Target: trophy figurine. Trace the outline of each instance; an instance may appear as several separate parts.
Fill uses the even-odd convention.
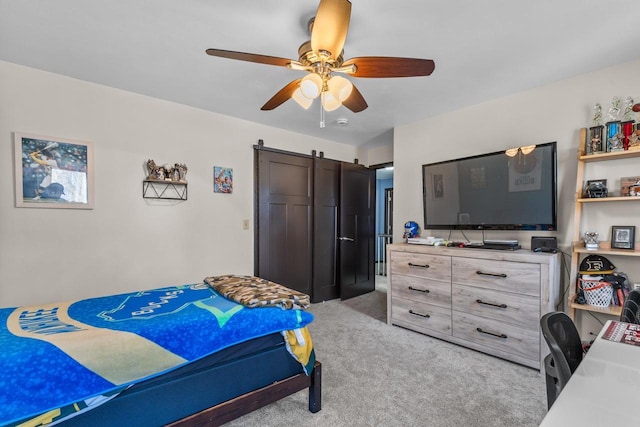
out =
[[[633,98],[629,96],[625,100],[625,106],[623,116],[623,120],[626,121],[633,121],[634,119],[634,112],[633,110],[634,102]]]
[[[597,102],[593,108],[594,110],[593,125],[594,127],[601,126],[602,124],[602,108],[600,104],[598,103]]]
[[[617,97],[613,97],[611,103],[611,105],[608,112],[609,120],[611,122],[619,120],[620,109],[621,100]]]
[[[584,237],[585,247],[588,250],[598,250],[599,248],[599,244],[597,239],[598,233],[596,232],[589,232],[589,231],[584,233]]]

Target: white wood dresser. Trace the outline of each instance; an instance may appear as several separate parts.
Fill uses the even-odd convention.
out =
[[[387,245],[388,273],[389,278],[387,308],[388,323],[406,328],[537,369],[541,371],[543,358],[548,352],[538,324],[542,314],[555,310],[560,297],[560,254],[534,253],[528,250],[494,250],[402,244]]]

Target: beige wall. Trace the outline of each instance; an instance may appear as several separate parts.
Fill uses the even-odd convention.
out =
[[[253,146],[262,138],[267,146],[308,154],[314,149],[325,152],[325,157],[349,161],[357,157],[355,147],[309,137],[184,106],[85,82],[0,61],[0,234],[0,307],[47,302],[200,281],[209,274],[251,274],[253,270]],[[96,201],[94,210],[14,208],[13,161],[13,135],[15,131],[94,142]],[[150,157],[160,164],[186,163],[188,167],[188,202],[147,201],[142,198],[142,181],[145,176],[144,162]],[[214,194],[212,188],[213,165],[234,168],[234,191],[232,195]],[[242,230],[242,219],[250,219],[251,230]]]
[[[597,72],[579,76],[550,85],[396,128],[394,142],[394,233],[397,242],[401,238],[404,222],[412,219],[423,225],[421,164],[503,150],[507,148],[554,141],[558,143],[558,233],[489,231],[484,234],[486,238],[498,239],[517,238],[524,247],[529,247],[531,235],[556,235],[564,251],[569,251],[573,233],[574,196],[576,191],[576,177],[579,128],[591,126],[592,108],[595,103],[602,103],[605,117],[613,95],[623,98],[630,96],[640,102],[640,60]],[[603,240],[609,240],[611,225],[640,225],[640,204],[611,204],[599,210],[591,210],[590,221],[586,221],[580,226],[580,231],[597,230]],[[610,165],[604,165],[586,179],[606,178],[614,190],[618,188],[620,177],[640,174],[639,161],[633,159]],[[622,271],[633,272],[636,282],[640,282],[640,270],[632,260],[620,258],[614,261]],[[464,233],[472,240],[482,240],[481,232]],[[425,233],[446,238],[449,232],[433,231]],[[455,231],[452,239],[463,240],[463,236]],[[584,207],[588,213],[591,207]]]

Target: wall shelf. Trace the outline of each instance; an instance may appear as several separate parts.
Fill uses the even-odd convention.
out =
[[[639,202],[640,198],[631,196],[621,197],[583,198],[585,171],[587,163],[609,161],[640,157],[640,150],[619,151],[593,154],[585,154],[583,145],[587,135],[587,129],[582,129],[580,137],[581,148],[578,154],[578,165],[576,177],[576,191],[574,215],[574,227],[570,273],[570,284],[573,288],[573,293],[568,297],[569,313],[574,320],[578,311],[585,311],[619,317],[623,307],[612,305],[603,308],[587,304],[579,304],[575,302],[577,290],[577,280],[579,276],[579,265],[581,260],[590,254],[595,254],[607,256],[640,257],[640,250],[634,250],[612,249],[609,242],[600,242],[600,247],[596,250],[586,250],[584,242],[580,240],[581,236],[580,224],[583,215],[582,208],[584,204],[595,203],[628,202]]]
[[[640,150],[629,150],[625,151],[618,151],[605,153],[595,154],[583,154],[579,155],[578,160],[585,163],[599,161],[615,160],[619,159],[628,158],[640,157]]]
[[[187,200],[187,182],[170,181],[148,180],[143,180],[143,198],[148,199],[184,200]]]
[[[593,253],[601,255],[640,257],[640,250],[610,249],[610,243],[606,242],[600,242],[600,248],[596,250],[589,250],[584,247],[584,243],[582,241],[578,242],[573,242],[573,252],[581,254],[589,254]]]
[[[591,198],[578,198],[576,201],[580,203],[615,202],[635,202],[640,201],[640,197],[634,196],[616,196],[618,197],[613,197]]]
[[[585,304],[579,304],[575,302],[576,295],[572,294],[569,299],[570,303],[570,308],[573,310],[579,310],[592,312],[604,314],[617,317],[619,318],[621,314],[622,310],[622,306],[610,306],[605,308],[601,308],[596,306]]]

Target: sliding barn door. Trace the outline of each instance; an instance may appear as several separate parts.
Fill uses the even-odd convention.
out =
[[[375,172],[359,164],[341,163],[340,225],[339,230],[339,275],[341,299],[347,299],[375,290],[374,260],[375,200]]]
[[[312,261],[313,159],[309,157],[296,156],[264,150],[256,150],[257,154],[257,230],[256,234],[257,242],[255,264],[256,275],[307,294],[312,295]]]
[[[316,158],[314,174],[315,178],[314,191],[314,251],[313,262],[314,266],[313,281],[313,302],[319,302],[340,297],[340,289],[337,270],[338,260],[338,233],[340,193],[340,181],[341,165],[339,161],[321,158]]]
[[[310,295],[313,303],[338,298],[346,299],[374,290],[374,209],[375,177],[374,172],[360,165],[345,163],[333,160],[262,149],[256,149],[256,211],[257,219],[254,274]]]

